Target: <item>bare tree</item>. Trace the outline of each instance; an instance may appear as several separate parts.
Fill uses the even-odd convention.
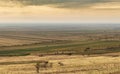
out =
[[[39,61],[41,62],[37,62],[35,66],[37,74],[38,72],[39,74],[39,70],[42,69],[52,68],[53,65],[54,64],[47,61]]]
[[[39,73],[40,65],[39,61],[37,64],[36,62],[35,69],[36,67],[36,72]]]

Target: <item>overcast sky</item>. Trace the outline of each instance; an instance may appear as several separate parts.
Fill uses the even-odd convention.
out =
[[[43,23],[48,22],[46,23],[53,22],[67,22],[84,23],[120,23],[120,0],[0,0],[0,21],[1,23],[18,22],[41,22]]]

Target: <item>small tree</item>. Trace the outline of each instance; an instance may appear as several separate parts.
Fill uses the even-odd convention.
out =
[[[60,66],[64,66],[64,64],[62,62],[58,62],[58,63]]]
[[[89,53],[90,49],[89,47],[84,50],[85,55],[87,53],[88,56],[90,52]]]
[[[53,64],[53,63],[48,62],[50,61],[39,61],[41,62],[37,62],[35,65],[36,71],[38,73],[40,73],[39,70],[42,69],[52,68]]]

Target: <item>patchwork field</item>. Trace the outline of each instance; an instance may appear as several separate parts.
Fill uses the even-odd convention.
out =
[[[92,54],[110,53],[111,52],[118,52],[120,48],[120,35],[119,31],[109,31],[111,32],[103,31],[69,31],[57,31],[59,32],[52,31],[48,32],[50,31],[0,31],[0,55],[2,56],[8,55],[12,56],[17,55],[27,55],[36,54],[41,52],[42,53],[54,54],[58,52],[65,52],[70,53],[68,52],[73,52],[73,54],[88,54],[88,52],[84,52],[88,47],[89,49],[89,53]]]
[[[120,72],[120,32],[118,31],[70,31],[44,31],[0,31],[0,74],[119,74]],[[48,67],[42,68],[40,66],[39,72],[41,73],[37,73],[35,65],[42,61],[48,61],[48,65],[52,63],[52,67]]]

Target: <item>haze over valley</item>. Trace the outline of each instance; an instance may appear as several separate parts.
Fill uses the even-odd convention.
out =
[[[120,0],[0,0],[0,74],[120,74]]]
[[[74,24],[70,23],[53,23],[49,24],[45,23],[22,23],[24,24],[20,23],[16,24],[18,23],[14,24],[1,24],[0,27],[0,31],[73,31],[88,30],[119,30],[120,28],[120,24],[78,24],[72,23]]]

